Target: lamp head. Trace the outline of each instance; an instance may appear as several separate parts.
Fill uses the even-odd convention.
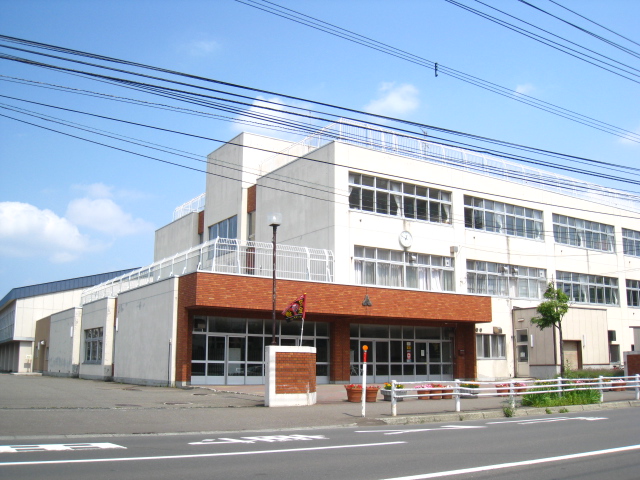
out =
[[[276,227],[280,226],[282,223],[282,214],[280,213],[269,213],[267,216],[267,222],[269,226]]]

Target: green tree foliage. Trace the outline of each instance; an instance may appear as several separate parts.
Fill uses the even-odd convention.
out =
[[[531,319],[532,323],[536,324],[541,330],[551,327],[557,328],[559,334],[560,356],[560,372],[562,377],[565,368],[563,342],[562,329],[562,320],[568,309],[568,296],[560,289],[555,288],[555,284],[550,282],[544,294],[545,301],[538,305],[537,310],[539,315]]]

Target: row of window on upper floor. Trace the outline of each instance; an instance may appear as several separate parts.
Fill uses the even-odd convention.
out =
[[[385,286],[441,292],[455,292],[454,271],[454,258],[441,256],[360,246],[354,246],[354,263],[355,283],[362,285]],[[541,268],[473,260],[467,260],[467,293],[515,298],[542,299],[548,284],[546,269]],[[579,303],[619,306],[618,278],[561,271],[556,271],[556,286],[566,292],[570,302]],[[626,280],[627,306],[640,307],[640,280]]]
[[[452,224],[452,194],[448,191],[351,172],[349,176],[349,204],[351,209],[436,223]],[[543,211],[535,209],[464,195],[464,217],[467,228],[537,240],[544,240]],[[558,243],[606,252],[615,252],[614,226],[553,213],[553,228],[554,240]],[[640,257],[640,232],[622,228],[623,254]]]

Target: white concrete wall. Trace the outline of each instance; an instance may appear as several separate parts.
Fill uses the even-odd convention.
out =
[[[109,380],[112,378],[113,364],[113,347],[116,298],[105,298],[84,305],[82,313],[81,327],[79,333],[81,335],[80,344],[80,360],[79,377],[83,378],[101,380]],[[103,345],[102,364],[97,364],[87,363],[84,361],[85,355],[85,330],[103,327]]]
[[[120,294],[118,298],[117,329],[115,334],[114,381],[126,383],[175,386],[175,356],[177,313],[178,278],[171,278]]]
[[[82,317],[82,308],[73,308],[58,313],[51,316],[49,344],[49,357],[47,375],[75,377],[79,376],[80,352],[80,346],[82,335],[81,325]]]
[[[180,252],[186,251],[200,243],[200,238],[198,232],[198,224],[199,212],[192,212],[155,231],[154,254],[154,262],[170,257]]]
[[[255,184],[260,174],[260,164],[274,154],[291,145],[291,142],[249,133],[242,133],[210,154],[208,158],[206,186],[206,198],[204,232],[204,241],[208,241],[208,227],[234,215],[238,215],[238,238],[244,241],[247,237],[247,189]],[[257,222],[258,226],[266,217],[266,212],[262,217],[258,217]],[[271,241],[263,238],[255,237],[259,241]],[[281,186],[286,186],[286,182],[282,181]]]
[[[76,289],[50,294],[40,295],[16,300],[16,311],[14,335],[14,339],[19,340],[26,340],[33,341],[35,333],[35,322],[40,319],[69,308],[75,307],[80,305],[81,295],[82,289]]]

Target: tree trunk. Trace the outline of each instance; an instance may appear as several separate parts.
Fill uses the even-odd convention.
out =
[[[560,376],[564,378],[565,368],[564,351],[563,340],[562,327],[560,322],[557,326],[558,327],[559,335],[559,339],[560,363],[561,361],[560,370]]]

